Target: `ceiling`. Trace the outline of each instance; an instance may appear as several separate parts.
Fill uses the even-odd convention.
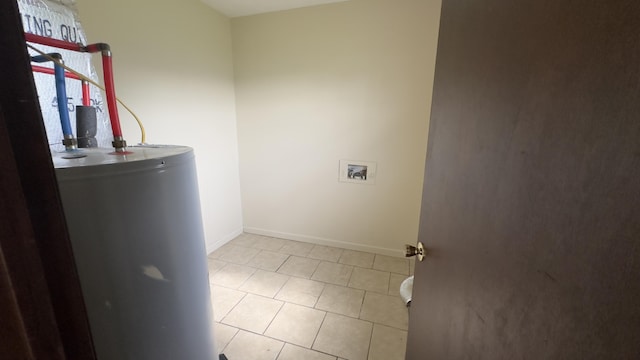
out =
[[[262,13],[279,11],[297,8],[306,7],[338,2],[349,1],[347,0],[201,0],[201,1],[227,16],[230,17],[235,17],[253,15]]]

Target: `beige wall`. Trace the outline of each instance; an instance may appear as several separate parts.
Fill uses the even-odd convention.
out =
[[[241,232],[244,220],[245,231],[397,255],[404,243],[416,241],[440,6],[439,0],[361,0],[229,20],[197,0],[175,1],[76,0],[88,40],[109,42],[113,49],[118,94],[140,114],[148,130],[148,142],[191,145],[196,151],[207,246],[210,251]],[[338,163],[341,158],[378,162],[376,185],[361,185],[338,182]],[[138,130],[134,122],[122,112],[124,132],[130,143],[138,142]],[[240,149],[240,181],[238,177],[238,145]]]
[[[195,148],[207,247],[209,251],[229,240],[242,231],[237,142],[230,21],[197,0],[170,1],[135,0],[77,0],[79,16],[90,42],[107,42],[112,46],[117,94],[134,109],[144,122],[148,133],[147,142],[154,143],[187,145]],[[121,116],[126,139],[131,143],[139,143],[139,130],[132,119],[121,109]]]
[[[381,253],[400,254],[404,244],[415,242],[417,235],[440,8],[439,0],[353,0],[348,2],[233,19],[232,24],[243,215],[245,231]],[[376,185],[364,185],[338,182],[339,159],[347,159],[378,162]]]

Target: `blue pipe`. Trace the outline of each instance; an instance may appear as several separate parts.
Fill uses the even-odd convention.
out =
[[[55,63],[54,67],[57,99],[58,107],[63,134],[67,138],[73,136],[69,113],[67,106],[67,97],[66,90],[65,75],[64,68]]]
[[[73,135],[72,130],[69,113],[67,106],[67,99],[65,77],[65,73],[64,68],[56,63],[54,63],[54,73],[58,108],[62,130],[65,139],[72,139]],[[51,61],[42,55],[31,57],[31,61],[36,62],[46,62]],[[48,55],[59,60],[62,60],[61,54],[53,53]]]

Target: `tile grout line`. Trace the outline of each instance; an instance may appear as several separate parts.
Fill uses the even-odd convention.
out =
[[[223,323],[223,321],[242,301],[248,294],[246,291],[245,293],[238,301],[225,315],[225,316],[220,319],[219,323],[221,323],[228,326],[232,326],[225,323]],[[215,308],[213,311],[214,315],[215,313]],[[214,321],[215,323],[215,318]]]
[[[367,293],[366,289],[364,295],[362,299],[362,303],[360,305],[360,310],[358,314],[358,319],[362,320],[361,318],[361,314],[363,310],[364,306],[364,301],[366,297]]]
[[[279,267],[272,272],[277,273],[280,268],[282,268],[282,267],[291,256],[292,255],[285,254],[283,254],[288,256],[284,259],[284,261],[278,266]]]
[[[269,323],[265,328],[265,329],[261,335],[267,336],[266,333],[269,328],[275,319],[282,310],[283,309],[286,302],[283,301],[279,308],[277,312],[273,317]],[[278,301],[277,299],[276,301]],[[282,341],[281,339],[280,341]]]
[[[369,290],[356,288],[329,283],[317,280],[311,280],[324,284],[323,290],[317,298],[313,306],[309,306],[275,298],[286,284],[282,285],[274,297],[269,297],[251,292],[232,288],[221,285],[214,285],[219,287],[244,293],[242,297],[229,311],[227,315],[232,312],[235,308],[248,294],[286,303],[288,303],[304,307],[310,309],[347,317],[353,319],[365,321],[403,331],[408,331],[405,329],[395,326],[368,320],[361,318],[365,298],[367,293],[371,293],[384,296],[397,297],[395,296]],[[328,310],[315,308],[320,298],[326,289],[326,285],[330,285],[347,289],[359,290],[364,292],[362,300],[360,304],[360,309],[357,317]],[[305,280],[310,280],[305,278],[299,278]],[[226,315],[220,322],[221,324]],[[225,323],[222,323],[226,325],[231,326]]]
[[[321,329],[327,317],[328,312],[325,311],[325,313],[323,317],[323,319],[320,325],[312,343],[310,349],[313,350],[313,346],[314,346],[316,342]],[[335,355],[336,357],[337,359],[337,355]],[[332,355],[333,357],[333,354],[329,354]]]
[[[387,270],[382,269],[378,269],[374,267],[375,263],[375,258],[378,256],[384,256],[396,259],[400,259],[407,260],[402,257],[397,257],[379,254],[374,253],[364,252],[363,253],[374,255],[374,261],[371,266],[364,267],[359,265],[353,264],[340,263],[338,258],[337,262],[326,259],[313,258],[306,255],[297,254],[283,253],[278,250],[273,250],[251,247],[250,245],[249,247],[241,245],[227,243],[222,246],[229,244],[233,246],[240,247],[248,249],[254,249],[275,252],[286,255],[317,260],[330,262],[347,265],[354,266],[359,268],[376,270],[389,272],[394,274],[406,276],[410,276],[411,271],[411,267],[410,260],[408,260],[408,272],[398,272]],[[210,258],[211,254],[207,255],[211,260],[216,260],[221,258]],[[343,251],[349,249],[344,249],[333,247],[334,248],[339,249]],[[240,265],[244,265],[251,266],[247,264],[234,263]],[[296,241],[294,240],[287,240],[290,241]],[[217,252],[220,248],[216,250]]]
[[[252,331],[225,324],[222,324],[227,326],[232,327],[238,330],[236,333],[225,347],[225,350],[231,342],[237,335],[241,331],[260,336],[273,340],[283,343],[283,349],[284,345],[288,344],[308,350],[324,354],[338,358],[339,356],[337,355],[318,350],[312,348],[315,343],[316,339],[320,329],[324,323],[326,317],[326,313],[321,325],[318,329],[318,333],[317,332],[312,344],[309,348],[279,339],[268,335],[262,334]],[[278,357],[280,354],[278,352]]]
[[[237,331],[235,333],[227,343],[228,344],[225,344],[224,348],[219,350],[220,355],[221,354],[225,352],[224,351],[235,338],[240,331],[240,329],[235,327],[232,328],[235,328]],[[228,326],[230,325],[222,324]],[[214,338],[214,342],[215,344],[215,340]],[[215,333],[215,328],[214,331]]]

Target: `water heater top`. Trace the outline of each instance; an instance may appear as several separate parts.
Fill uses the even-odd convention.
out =
[[[118,154],[114,156],[113,149],[101,148],[79,149],[78,154],[87,155],[76,159],[66,152],[60,152],[52,153],[53,162],[58,178],[63,177],[83,174],[84,176],[89,172],[97,175],[103,172],[109,173],[116,172],[126,172],[134,169],[137,170],[144,168],[160,168],[183,162],[184,159],[193,157],[193,149],[185,146],[163,145],[140,145],[128,147],[128,153],[124,155]]]

